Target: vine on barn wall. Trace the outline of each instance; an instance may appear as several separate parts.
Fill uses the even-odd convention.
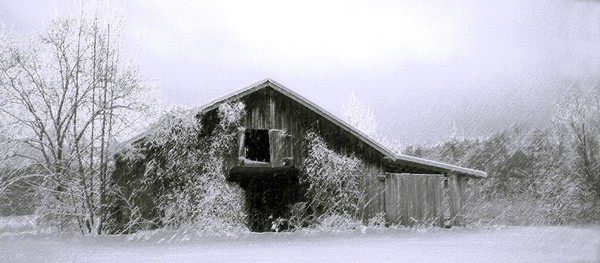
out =
[[[360,225],[360,214],[364,197],[364,179],[366,175],[366,168],[363,162],[355,156],[345,156],[337,153],[330,149],[324,140],[315,131],[310,131],[304,136],[305,144],[305,157],[303,161],[299,180],[305,191],[304,195],[306,201],[295,204],[290,208],[290,217],[286,220],[292,229],[308,226],[319,227],[325,225],[336,228],[353,227]]]
[[[142,143],[120,154],[121,171],[115,171],[113,196],[115,200],[113,209],[115,230],[127,232],[143,229],[166,226],[170,228],[191,227],[201,230],[218,231],[234,228],[245,229],[244,192],[235,184],[226,181],[225,172],[226,164],[236,147],[237,132],[241,118],[244,114],[244,103],[223,103],[217,110],[218,122],[208,134],[203,134],[202,115],[197,116],[188,111],[178,110],[172,111],[161,118],[144,138]]]

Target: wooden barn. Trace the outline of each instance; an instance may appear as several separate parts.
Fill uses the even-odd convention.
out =
[[[469,179],[487,177],[484,172],[414,157],[396,154],[343,121],[296,93],[273,80],[267,79],[206,105],[200,111],[207,113],[216,111],[221,104],[228,101],[239,101],[245,103],[245,114],[237,141],[239,149],[227,168],[227,179],[238,184],[245,190],[249,209],[268,211],[276,216],[297,200],[298,173],[305,157],[302,142],[303,136],[310,129],[317,132],[332,150],[343,155],[353,155],[363,161],[367,168],[365,192],[369,201],[364,207],[362,213],[366,219],[384,212],[387,221],[393,224],[411,225],[417,222],[433,222],[442,227],[449,218],[452,224],[462,224],[461,211],[467,195],[465,191]],[[251,229],[258,231],[268,230],[260,221],[249,218]]]

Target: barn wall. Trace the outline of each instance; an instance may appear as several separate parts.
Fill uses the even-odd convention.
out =
[[[303,136],[311,129],[316,132],[322,137],[332,150],[343,155],[354,155],[361,159],[367,167],[367,176],[365,180],[365,199],[363,217],[370,218],[376,214],[384,211],[383,198],[384,184],[377,178],[384,174],[382,163],[382,154],[371,147],[342,128],[297,102],[269,88],[265,88],[240,99],[246,106],[246,115],[242,122],[242,126],[247,129],[276,129],[284,131],[292,137],[288,148],[285,152],[290,154],[292,158],[292,166],[299,168],[304,158]],[[237,162],[237,156],[233,156],[232,164]]]
[[[401,174],[387,173],[385,179],[386,190],[385,197],[386,220],[393,224],[400,224],[408,226],[418,224],[443,226],[443,189],[444,179],[443,175],[429,174]]]
[[[466,190],[468,181],[468,177],[451,175],[447,177],[448,182],[447,184],[448,190],[448,194],[450,206],[450,219],[452,225],[464,225],[465,223],[464,208],[467,201],[467,197]]]

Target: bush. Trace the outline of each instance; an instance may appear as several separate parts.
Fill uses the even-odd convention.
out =
[[[292,231],[305,227],[324,229],[338,228],[343,229],[352,229],[361,224],[359,219],[360,207],[364,194],[362,185],[365,174],[363,162],[354,156],[344,156],[332,151],[317,133],[310,131],[305,136],[305,158],[302,164],[299,180],[304,192],[304,201],[291,205],[287,217],[276,220],[273,226],[274,230],[286,229]]]
[[[335,213],[331,214],[322,215],[316,223],[314,228],[319,231],[334,231],[353,230],[357,229],[363,226],[362,221],[357,219],[356,217],[345,213],[340,214]]]
[[[487,201],[481,202],[473,202],[468,206],[466,207],[465,216],[467,225],[472,226],[484,226],[507,225],[538,225],[547,224],[546,214],[536,201],[524,196],[520,198],[509,198],[501,197]]]
[[[307,206],[307,202],[299,202],[288,206],[288,213],[287,217],[283,218],[277,218],[273,223],[272,230],[278,232],[282,230],[293,231],[310,226],[313,221],[312,216],[308,212]]]
[[[330,214],[347,214],[353,216],[357,216],[359,211],[359,204],[363,194],[361,185],[364,177],[364,166],[361,160],[353,156],[348,157],[336,153],[328,148],[326,144],[320,136],[313,132],[308,132],[305,138],[307,153],[302,165],[302,173],[300,179],[300,183],[307,186],[306,195],[309,210],[316,216]]]
[[[387,222],[386,223],[385,213],[379,213],[377,214],[371,218],[368,219],[367,224],[368,227],[380,228],[385,227]]]

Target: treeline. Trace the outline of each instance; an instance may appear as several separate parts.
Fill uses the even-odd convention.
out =
[[[600,106],[597,89],[572,89],[567,96],[557,107],[552,124],[545,128],[529,128],[524,125],[518,125],[484,138],[466,138],[454,137],[444,142],[429,146],[411,146],[404,149],[404,154],[431,159],[488,172],[488,178],[481,180],[471,180],[471,199],[466,209],[467,219],[476,224],[494,224],[511,225],[585,223],[598,222],[600,218],[600,121]]]

